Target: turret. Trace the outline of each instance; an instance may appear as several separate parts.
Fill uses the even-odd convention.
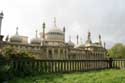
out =
[[[65,25],[63,28],[64,38],[64,43],[65,41]]]
[[[92,33],[88,32],[87,41],[86,39],[86,44],[91,44],[92,43],[91,38],[91,34]]]
[[[43,22],[43,41],[45,38],[45,22]]]
[[[79,36],[78,35],[76,36],[77,42],[77,46],[79,42],[78,39],[79,41]]]
[[[3,35],[1,35],[1,31],[2,21],[4,15],[2,11],[0,14],[0,41],[2,41],[3,37]]]
[[[102,45],[101,36],[99,33],[99,44]]]
[[[92,33],[88,32],[88,40],[91,40],[91,34]]]

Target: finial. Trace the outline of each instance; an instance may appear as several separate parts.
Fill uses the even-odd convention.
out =
[[[79,38],[78,33],[76,37],[77,39],[77,45],[79,42],[78,43]]]
[[[16,27],[16,35],[18,35],[18,29],[20,28]]]
[[[45,22],[43,22],[43,28],[45,28]]]
[[[99,39],[101,39],[101,35],[99,33]]]
[[[90,40],[91,33],[88,29],[88,40]]]
[[[37,37],[37,33],[38,31],[36,29],[36,39]]]
[[[99,41],[100,45],[102,45],[101,36],[99,33]]]
[[[89,30],[88,35],[89,37],[91,34]]]
[[[56,17],[54,17],[54,25],[56,28]]]
[[[65,25],[63,28],[63,32],[65,32]]]

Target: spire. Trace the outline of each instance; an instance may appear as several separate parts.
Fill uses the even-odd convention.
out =
[[[91,34],[89,30],[88,32],[88,40],[92,39],[91,38]]]
[[[78,43],[79,38],[78,33],[76,37],[77,39],[77,45],[79,42]]]
[[[92,43],[91,38],[91,34],[89,30],[88,33],[86,44],[91,44]]]
[[[63,32],[65,32],[65,25],[63,28]]]
[[[102,45],[101,36],[99,33],[99,41],[100,45]]]
[[[64,40],[65,43],[65,25],[63,28],[64,37],[63,41]]]
[[[16,28],[16,35],[18,35],[18,32],[19,28],[17,26]]]
[[[54,25],[56,28],[56,17],[54,17]]]
[[[4,15],[2,11],[1,10],[0,17],[0,36],[1,34],[1,29],[3,16]]]
[[[43,22],[43,30],[45,27],[45,22]]]
[[[101,40],[101,35],[99,33],[99,40]]]
[[[36,29],[36,37],[37,39],[37,35],[38,31]]]
[[[43,41],[45,38],[45,25],[46,27],[45,22],[43,22],[43,35],[42,33],[43,37]]]

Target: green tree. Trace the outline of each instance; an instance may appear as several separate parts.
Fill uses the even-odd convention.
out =
[[[110,49],[108,51],[109,56],[115,58],[125,58],[125,47],[122,43],[118,43],[116,44]]]
[[[4,47],[3,47],[2,51],[2,55],[6,58],[33,58],[32,54],[29,52],[23,49],[18,49],[10,46],[6,46]]]

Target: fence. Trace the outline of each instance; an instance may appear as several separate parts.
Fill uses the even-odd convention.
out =
[[[59,72],[61,73],[66,72],[77,72],[82,71],[97,70],[101,69],[116,68],[125,68],[125,59],[115,59],[99,60],[38,60],[22,59],[14,59],[12,60],[0,60],[1,69],[2,68],[6,68],[6,70],[10,71],[16,74],[22,73],[22,72],[27,74],[32,73],[44,73]]]
[[[112,68],[114,68],[125,69],[125,59],[112,59]]]

